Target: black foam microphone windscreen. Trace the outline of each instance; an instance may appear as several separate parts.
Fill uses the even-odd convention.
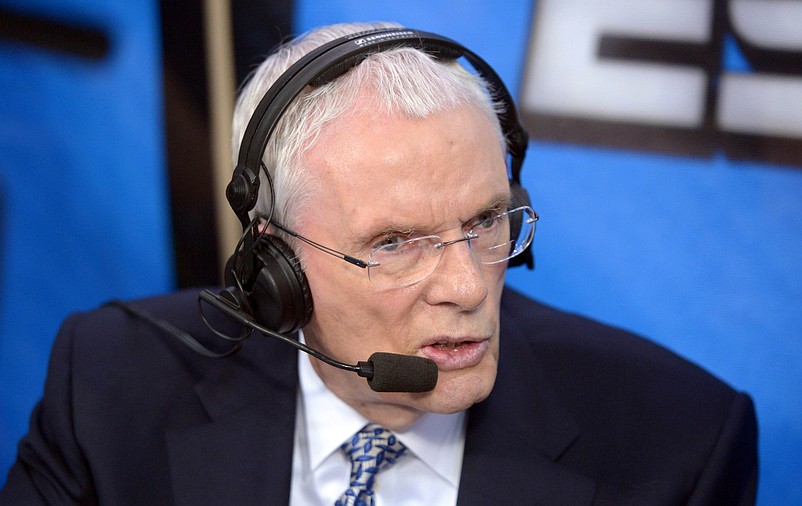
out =
[[[371,389],[378,392],[426,392],[434,389],[438,378],[438,369],[434,361],[422,357],[380,352],[376,352],[370,356],[369,360],[373,365],[373,377],[367,380]]]

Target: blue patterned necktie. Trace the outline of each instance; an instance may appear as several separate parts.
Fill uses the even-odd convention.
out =
[[[351,461],[352,467],[349,487],[336,502],[334,506],[375,506],[375,500],[373,488],[376,476],[381,471],[395,463],[398,458],[405,454],[406,448],[390,431],[376,424],[368,424],[353,436],[351,440],[342,445],[342,449]]]

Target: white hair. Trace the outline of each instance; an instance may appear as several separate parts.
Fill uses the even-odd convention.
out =
[[[324,127],[352,110],[358,97],[366,90],[375,102],[369,105],[380,113],[403,115],[412,118],[424,118],[440,112],[466,106],[476,107],[489,119],[501,143],[505,143],[497,115],[497,107],[483,81],[456,62],[444,63],[421,51],[411,48],[399,48],[373,54],[339,78],[318,87],[307,87],[289,106],[274,131],[263,156],[263,160],[271,175],[275,197],[273,218],[291,229],[297,225],[293,221],[309,203],[316,188],[316,178],[303,167],[302,154],[313,145]],[[283,45],[257,68],[241,91],[235,108],[232,132],[233,157],[236,164],[240,143],[249,120],[261,99],[280,75],[305,54],[330,41],[353,33],[382,28],[401,27],[393,23],[378,22],[330,25],[309,32]],[[263,175],[260,195],[255,212],[262,215],[268,215],[271,209],[265,209],[269,198]]]

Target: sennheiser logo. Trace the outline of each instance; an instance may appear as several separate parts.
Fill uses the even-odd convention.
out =
[[[802,166],[802,0],[612,0],[601,2],[586,0],[539,0],[536,5],[520,101],[523,119],[533,138],[640,149],[707,157],[722,149],[731,158],[751,159]]]
[[[404,38],[408,38],[416,34],[410,30],[400,31],[380,33],[358,38],[353,41],[355,45],[361,46],[372,43],[381,42],[387,40],[392,40]]]

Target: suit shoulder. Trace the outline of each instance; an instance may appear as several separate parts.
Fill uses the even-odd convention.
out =
[[[502,336],[523,343],[532,351],[537,361],[554,376],[559,377],[570,374],[580,376],[595,374],[593,382],[598,385],[609,381],[611,389],[618,385],[634,389],[660,389],[672,384],[674,391],[686,388],[695,389],[699,394],[713,397],[720,395],[731,398],[735,393],[731,387],[698,365],[663,346],[649,339],[626,330],[602,323],[584,316],[560,310],[530,299],[515,291],[507,290],[504,295],[502,306]]]
[[[72,314],[64,322],[69,326],[74,327],[77,332],[90,334],[101,333],[108,328],[113,328],[117,330],[129,328],[131,322],[122,306],[127,306],[137,308],[141,311],[158,318],[165,318],[175,322],[189,322],[198,318],[198,290],[184,290],[177,292],[162,294],[127,301],[113,300],[93,309]]]
[[[654,497],[676,496],[678,502],[700,504],[735,504],[727,495],[753,496],[757,433],[754,407],[750,399],[704,369],[666,348],[633,333],[550,307],[507,290],[502,305],[501,355],[499,365],[499,384],[504,388],[496,396],[496,402],[507,403],[509,412],[524,413],[524,419],[543,419],[541,411],[565,413],[579,431],[569,449],[559,457],[561,461],[597,481],[599,502],[613,504],[649,504]]]
[[[213,360],[197,354],[185,340],[192,339],[213,352],[220,353],[232,348],[230,343],[217,337],[204,321],[198,302],[199,290],[186,290],[168,294],[122,302],[114,301],[92,310],[70,315],[65,321],[54,343],[51,359],[51,367],[67,367],[76,378],[105,390],[130,391],[133,384],[164,390],[171,383],[179,382],[186,385],[240,366],[259,350],[259,346],[250,346],[247,353],[240,353],[226,360]],[[214,327],[231,336],[239,336],[243,329],[212,310],[208,312],[209,319]]]
[[[191,335],[204,342],[211,340],[211,331],[204,321],[199,299],[199,289],[189,289],[172,293],[125,301],[114,300],[92,310],[72,314],[64,322],[60,334],[69,333],[77,344],[103,347],[106,342],[116,347],[149,347],[153,345],[151,334],[158,336],[157,341],[170,341],[169,333],[160,328],[156,322],[166,323],[174,329]],[[240,329],[229,321],[219,318],[215,311],[209,311],[213,325],[228,333],[236,334]]]

